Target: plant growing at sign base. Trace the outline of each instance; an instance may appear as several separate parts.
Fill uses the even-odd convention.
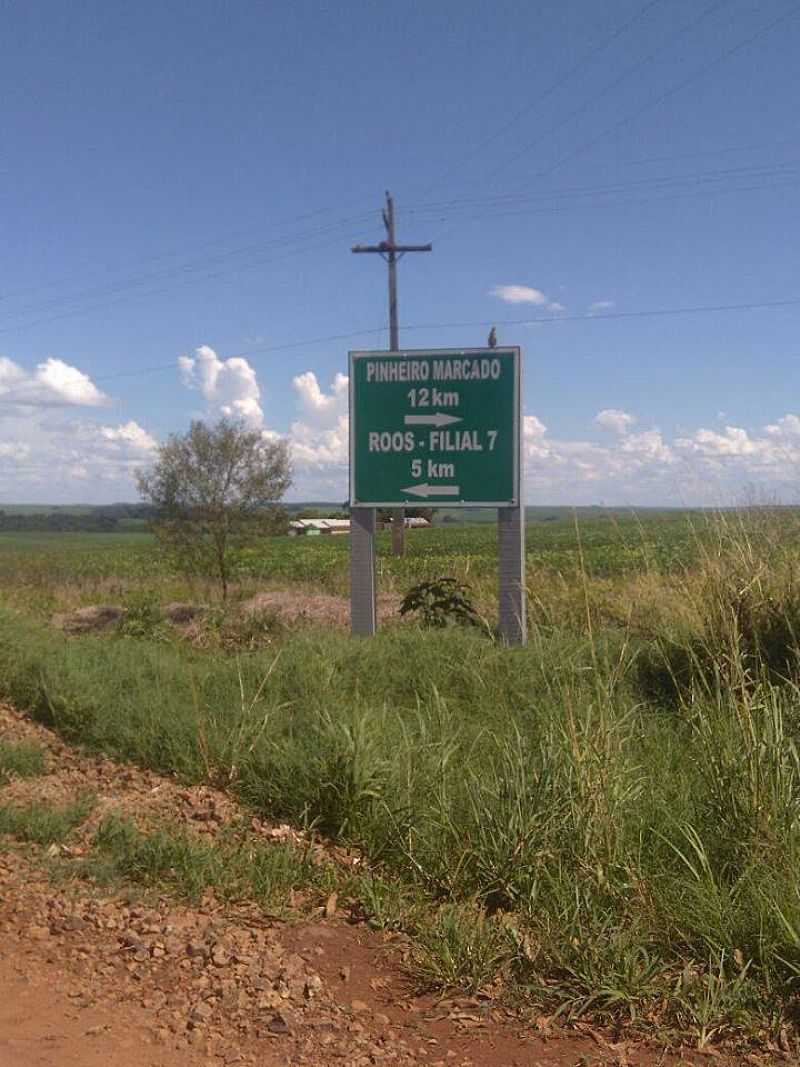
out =
[[[441,577],[436,579],[419,583],[412,587],[406,594],[400,606],[400,615],[417,612],[422,623],[426,626],[440,628],[456,624],[485,628],[485,624],[472,602],[468,588],[453,577]]]

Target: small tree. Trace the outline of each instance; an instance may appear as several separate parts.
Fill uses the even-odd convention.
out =
[[[153,528],[162,546],[175,557],[183,570],[215,573],[220,582],[223,599],[227,598],[231,551],[273,531],[281,513],[275,506],[291,485],[291,469],[288,447],[285,442],[266,439],[261,432],[247,429],[243,423],[224,417],[212,427],[195,420],[186,434],[174,434],[160,447],[156,461],[150,469],[136,473],[140,496],[155,508],[157,513]]]

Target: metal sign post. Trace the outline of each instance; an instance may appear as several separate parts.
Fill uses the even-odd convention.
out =
[[[353,511],[352,576],[352,632],[367,635],[375,632],[374,552],[367,567],[365,540],[371,521],[365,515],[374,508],[395,508],[419,502],[453,508],[480,506],[498,508],[500,603],[500,633],[508,643],[524,643],[526,636],[524,567],[524,518],[521,495],[521,358],[519,348],[490,348],[486,349],[350,352],[350,500]]]
[[[524,506],[521,502],[517,506],[498,509],[498,566],[499,588],[499,631],[504,643],[511,645],[522,645],[527,643],[526,592],[525,577],[525,533]]]
[[[363,636],[373,636],[377,629],[377,604],[375,540],[376,512],[374,508],[360,508],[352,507],[351,512],[351,630],[354,635]]]

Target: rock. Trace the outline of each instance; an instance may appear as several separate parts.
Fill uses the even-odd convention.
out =
[[[350,1007],[352,1011],[356,1013],[361,1013],[369,1011],[369,1005],[362,1000],[356,999],[351,1001]]]
[[[191,1019],[194,1020],[203,1022],[207,1021],[212,1017],[214,1010],[211,1004],[206,1001],[201,1001],[192,1009]]]
[[[38,941],[47,939],[50,935],[50,931],[47,927],[38,925],[33,925],[28,928],[28,937],[32,940]]]
[[[186,946],[186,955],[191,958],[196,959],[207,959],[209,955],[209,946],[203,942],[195,941],[190,941]]]
[[[282,1013],[276,1012],[272,1017],[267,1024],[267,1028],[271,1033],[280,1035],[289,1033],[290,1029],[288,1021]]]
[[[272,990],[267,990],[258,998],[257,1007],[262,1010],[274,1010],[280,1006],[283,1000],[279,992]]]

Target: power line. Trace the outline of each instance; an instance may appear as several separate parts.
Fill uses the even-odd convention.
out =
[[[735,195],[739,193],[762,192],[797,188],[800,176],[793,179],[766,184],[740,185],[728,188],[722,187],[673,192],[662,196],[632,197],[617,199],[593,200],[580,200],[539,207],[523,207],[517,210],[492,210],[488,208],[473,214],[462,213],[457,216],[464,221],[478,221],[536,215],[558,215],[582,209],[614,208],[632,206],[647,206],[671,201]]]
[[[752,165],[735,168],[718,168],[707,172],[646,178],[608,185],[570,187],[538,193],[497,194],[486,198],[464,198],[418,205],[410,209],[411,213],[457,215],[474,220],[535,214],[561,213],[569,207],[595,206],[580,202],[592,197],[609,197],[632,190],[647,189],[667,190],[677,185],[686,184],[689,190],[645,199],[603,200],[603,206],[644,205],[705,194],[711,190],[715,195],[785,188],[795,185],[795,180],[768,184],[735,185],[728,189],[720,187],[723,179],[791,177],[797,170],[797,163],[788,162],[775,165]],[[209,270],[214,263],[232,259],[236,252],[225,253],[201,264],[188,264],[176,269],[129,279],[89,293],[73,294],[39,305],[30,305],[10,313],[11,319],[66,304],[66,310],[16,325],[8,323],[0,328],[0,333],[26,329],[82,314],[88,314],[134,299],[157,296],[175,287],[216,279],[230,273],[240,273],[335,244],[340,239],[336,237],[326,241],[301,245],[282,254],[235,262],[219,270]],[[304,242],[314,234],[340,230],[362,216],[354,216],[292,239]],[[168,284],[141,292],[127,292],[159,278],[174,278]],[[118,299],[86,303],[87,298],[118,295]],[[543,206],[519,210],[508,210],[528,203]],[[74,301],[78,306],[68,307]]]
[[[680,180],[667,178],[607,186],[587,187],[526,197],[520,196],[454,203],[445,213],[446,217],[457,216],[467,221],[541,215],[554,215],[585,208],[645,207],[652,204],[699,197],[731,195],[796,188],[798,183],[797,167],[787,164],[780,168],[765,169],[759,174],[757,168],[743,168],[739,177],[755,176],[785,180],[726,186],[709,176],[696,175],[694,183],[679,191],[666,191],[665,195],[638,197],[618,197],[620,193],[651,185],[656,186],[656,191],[669,190],[670,184]],[[188,279],[174,280],[169,284],[141,292],[123,293],[116,298],[73,308],[26,322],[0,327],[0,333],[15,332],[86,314],[105,311],[109,308],[135,300],[155,297],[179,287],[212,280],[233,273],[237,274],[330,246],[340,241],[336,238],[291,250],[283,255],[264,258]],[[441,208],[420,206],[411,212],[437,215]]]
[[[550,176],[564,164],[636,120],[649,110],[659,105],[706,74],[711,70],[774,29],[787,19],[794,16],[800,12],[800,5],[794,4],[778,16],[729,48],[699,69],[673,85],[653,99],[645,103],[632,113],[620,119],[558,159],[551,165],[537,172],[534,178],[539,179]],[[716,9],[719,5],[713,4],[689,26],[694,25]],[[451,231],[450,227],[437,237],[439,241]],[[686,26],[679,34],[686,31]]]
[[[482,207],[508,207],[517,204],[625,191],[642,188],[671,186],[680,183],[699,184],[719,182],[726,178],[779,177],[797,170],[800,161],[790,160],[777,164],[752,164],[744,166],[681,174],[655,176],[607,185],[569,186],[536,193],[517,193],[495,194],[484,197],[456,198],[446,201],[423,203],[413,206],[409,210],[416,213],[438,213],[444,210],[454,211]]]
[[[671,162],[686,159],[692,159],[702,156],[714,156],[728,154],[732,154],[769,148],[779,145],[791,144],[796,145],[800,143],[800,134],[796,134],[790,137],[741,145],[728,146],[723,148],[713,149],[698,149],[692,152],[661,156],[654,156],[635,159],[630,159],[623,161],[630,166],[648,165],[654,163]]]
[[[516,217],[537,214],[559,214],[571,209],[598,206],[595,198],[602,197],[601,206],[640,206],[712,193],[717,196],[794,187],[797,182],[797,164],[787,162],[776,166],[751,166],[735,168],[719,168],[707,172],[639,179],[630,182],[593,186],[578,186],[534,194],[500,194],[486,198],[469,198],[419,205],[410,211],[421,214],[438,214],[443,210],[447,217],[458,215],[472,221],[488,218]],[[85,303],[85,298],[73,297],[60,302],[69,304],[69,299],[75,299],[78,306],[21,323],[0,326],[0,334],[27,329],[83,314],[89,314],[137,299],[146,299],[197,281],[203,282],[272,264],[338,243],[338,236],[324,241],[303,245],[280,254],[234,264],[215,271],[207,271],[193,277],[174,279],[165,285],[138,292],[126,292],[128,285],[109,288],[108,295],[118,294],[116,299],[102,299],[93,303]],[[785,177],[790,180],[735,185],[729,188],[721,187],[721,181],[726,178],[743,179],[748,177],[768,179]],[[621,193],[652,188],[668,195],[639,198],[610,199]],[[681,183],[687,184],[686,190],[669,191]],[[321,230],[339,229],[344,223],[339,224]],[[45,304],[42,310],[55,305]]]
[[[73,273],[33,285],[20,287],[0,292],[0,300],[46,289],[57,288],[74,281],[76,275]],[[273,229],[298,223],[319,215],[343,210],[347,207],[355,206],[355,201],[344,205],[330,206],[280,220],[273,224]],[[198,244],[194,246],[196,251],[226,243],[233,239],[252,233],[254,228],[250,226]],[[129,261],[131,265],[156,261],[190,254],[186,248],[148,254]],[[89,275],[124,269],[124,265],[113,269],[107,264],[102,264],[89,271]],[[291,239],[291,233],[278,238],[271,239],[265,244],[270,244],[283,240]],[[372,212],[363,212],[359,217],[366,219],[372,217]]]
[[[471,202],[465,201],[445,210],[443,218],[458,218],[465,221],[475,221],[537,215],[557,215],[581,209],[605,209],[630,206],[639,207],[679,200],[737,195],[742,193],[767,192],[796,188],[798,183],[798,166],[786,164],[778,168],[746,168],[736,175],[734,184],[726,185],[718,178],[698,176],[680,188],[679,179],[660,178],[653,181],[626,183],[610,186],[585,187],[561,192],[557,191],[526,197],[522,196],[483,201],[477,199]],[[618,195],[627,191],[650,191],[652,186],[652,192],[665,194],[627,197]],[[431,206],[411,210],[421,214],[440,214],[442,209]],[[750,176],[773,180],[744,184],[742,180]]]
[[[246,258],[275,245],[301,242],[327,233],[339,231],[371,217],[372,213],[365,213],[341,219],[333,223],[297,234],[279,237],[219,253],[213,256],[153,272],[129,277],[98,288],[76,293],[70,293],[39,303],[29,304],[8,313],[11,317],[19,317],[72,302],[119,292],[158,280],[206,271],[215,264],[233,260],[232,270],[250,269],[265,262],[261,258],[249,263]],[[236,262],[237,257],[243,257],[244,261],[240,263]]]
[[[347,340],[372,334],[379,335],[387,331],[385,326],[379,326],[303,340],[274,345],[259,346],[217,357],[223,360],[234,358],[244,358],[250,355],[292,350],[304,347],[340,340]],[[93,381],[104,381],[127,377],[135,377],[145,374],[157,373],[176,369],[176,360],[169,363],[161,364],[146,368],[135,369],[102,376],[93,377]]]
[[[716,67],[773,30],[784,21],[800,13],[800,4],[793,4],[779,16],[763,26],[752,34],[729,48],[701,68],[672,86],[654,99],[643,104],[640,108],[609,126],[600,133],[563,156],[548,168],[535,174],[537,178],[548,176],[567,162],[623,127],[633,122],[649,110],[656,107],[700,78]]]
[[[579,61],[558,77],[538,95],[536,99],[521,109],[502,127],[493,131],[465,154],[457,164],[449,168],[443,176],[424,188],[425,192],[443,183],[453,172],[488,146],[503,136],[521,120],[540,108],[544,102],[566,84],[577,73],[597,56],[610,47],[634,25],[648,14],[651,9],[665,0],[649,0],[643,6],[604,40],[588,50]]]
[[[481,327],[493,324],[500,325],[531,325],[610,320],[652,318],[707,313],[719,313],[739,311],[768,310],[776,310],[800,305],[800,297],[783,300],[711,305],[700,305],[622,312],[603,312],[567,315],[555,314],[549,317],[530,317],[522,319],[508,320],[489,319],[460,322],[410,325],[405,329],[431,329]]]
[[[725,6],[728,0],[714,0],[700,14],[669,37],[651,52],[633,64],[575,108],[563,119],[557,122],[491,170],[485,177],[484,181],[490,181],[498,174],[516,162],[545,139],[559,131],[565,125],[585,112],[599,100],[610,93],[630,77],[650,63],[683,36],[696,28],[699,24]]]
[[[711,314],[741,311],[776,310],[800,307],[800,297],[779,300],[722,304],[693,305],[629,311],[608,311],[580,314],[563,314],[504,320],[493,319],[403,325],[405,330],[452,329],[492,326],[539,325],[668,317],[697,314]],[[294,350],[298,348],[386,332],[386,327],[373,327],[347,332],[278,344],[265,345],[217,356],[221,360]],[[177,365],[174,360],[169,363],[94,377],[93,381],[105,381],[171,370],[175,370]]]
[[[649,0],[634,15],[614,31],[608,38],[589,50],[581,59],[547,88],[534,102],[522,109],[499,131],[495,131],[468,154],[468,159],[487,144],[499,137],[532,110],[539,106],[551,95],[592,59],[610,46],[632,26],[663,0]],[[114,292],[125,286],[135,286],[162,276],[201,270],[209,263],[207,259],[195,266],[191,262],[145,276],[136,276],[105,286],[99,291],[69,294],[59,299],[17,309],[10,313],[16,316],[44,310],[57,304],[83,299],[109,291]],[[75,280],[74,275],[67,275],[38,284],[0,292],[0,301],[12,299],[24,294],[67,286]],[[282,221],[276,225],[291,225],[335,210],[332,206],[297,215]],[[136,258],[133,263],[152,262],[186,254],[184,250],[174,250]],[[263,247],[259,244],[218,254],[211,258],[211,262]],[[201,243],[197,248],[213,247],[249,230],[237,230],[225,237]],[[268,244],[278,243],[282,240],[292,240],[292,235],[264,242]],[[89,274],[109,270],[106,264]],[[357,219],[370,217],[372,212],[353,217]]]
[[[205,274],[199,277],[174,280],[169,284],[143,292],[123,293],[115,299],[78,307],[63,311],[57,314],[14,325],[7,325],[0,327],[0,333],[7,333],[31,328],[79,315],[105,310],[109,307],[135,300],[160,295],[167,291],[199,281],[203,282],[215,279],[231,273],[239,273],[257,268],[340,243],[340,236],[336,236],[325,241],[293,249],[283,254],[234,265],[224,269]]]

